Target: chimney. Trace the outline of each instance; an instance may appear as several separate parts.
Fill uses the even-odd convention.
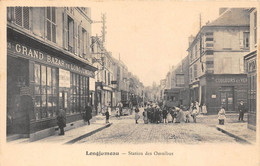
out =
[[[220,15],[228,9],[229,8],[219,8],[219,15]]]
[[[188,39],[189,43],[189,47],[193,41],[195,37],[191,35],[191,37],[190,35]]]

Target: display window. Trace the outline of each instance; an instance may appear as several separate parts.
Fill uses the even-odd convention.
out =
[[[88,100],[88,93],[89,89],[88,86],[89,78],[78,74],[74,73],[71,72],[71,77],[70,75],[71,81],[71,85],[70,108],[70,112],[73,113],[79,113],[83,112],[87,104]]]
[[[34,88],[35,104],[34,103],[35,109],[35,116],[36,120],[38,120],[46,118],[55,117],[57,109],[57,99],[58,95],[57,90],[57,68],[50,67],[42,64],[35,63],[34,68],[34,79],[35,84]]]

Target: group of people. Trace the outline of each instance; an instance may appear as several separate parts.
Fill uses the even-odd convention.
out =
[[[183,106],[182,105],[178,107],[167,107],[164,103],[162,106],[158,106],[160,105],[156,103],[150,104],[152,103],[148,103],[145,108],[143,114],[143,119],[145,124],[152,123],[157,123],[155,124],[162,123],[179,123],[184,122],[189,123],[191,120],[192,117],[194,123],[196,123],[196,118],[199,113],[199,108],[198,103],[193,104],[193,102],[191,105],[189,109],[187,109]],[[202,113],[206,114],[206,106],[204,106],[204,112]]]
[[[198,122],[197,121],[197,115],[202,114],[207,114],[207,108],[205,104],[204,104],[200,107],[198,102],[192,102],[189,108],[188,109],[185,107],[181,105],[178,107],[167,107],[164,102],[160,107],[158,103],[150,103],[146,104],[145,109],[144,107],[143,118],[144,124],[153,123],[157,123],[155,124],[162,123],[182,123],[180,122],[190,123],[192,118],[194,123]],[[64,110],[60,109],[57,113],[57,125],[58,125],[60,129],[60,134],[58,135],[64,135],[64,129],[66,126],[66,114]],[[85,113],[83,118],[85,122],[87,122],[89,126],[90,124],[90,120],[92,117],[92,108],[89,103],[88,104],[85,108]],[[218,112],[218,117],[219,123],[220,125],[224,125],[224,124],[226,117],[225,107],[223,105]],[[243,101],[241,101],[238,107],[239,115],[239,117],[238,121],[243,121],[244,113],[246,112],[246,108]],[[138,106],[132,108],[135,112],[135,123],[138,124],[138,120],[140,119],[139,110]],[[106,110],[105,114],[106,118],[106,123],[109,123],[109,117],[111,114],[111,107],[109,106]],[[120,104],[119,103],[118,112],[119,117],[122,111],[122,105]]]

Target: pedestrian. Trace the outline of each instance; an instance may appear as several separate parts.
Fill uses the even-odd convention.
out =
[[[177,114],[176,107],[172,107],[171,111],[172,121],[173,123],[175,118],[176,121],[176,119]]]
[[[207,114],[207,108],[205,102],[202,107],[202,114],[205,115]]]
[[[121,117],[122,115],[122,109],[123,105],[121,101],[120,100],[118,104],[120,115]]]
[[[160,121],[160,111],[159,106],[156,106],[155,111],[155,122],[157,125]]]
[[[191,115],[193,119],[193,122],[196,123],[196,118],[198,114],[198,110],[197,110],[196,106],[193,106]]]
[[[139,110],[137,106],[136,105],[135,112],[135,121],[137,125],[138,123],[138,121],[140,117],[139,112]]]
[[[245,111],[246,113],[246,109],[243,101],[240,101],[240,103],[238,107],[239,113],[239,117],[238,121],[240,121],[244,122],[243,118],[244,116]]]
[[[222,106],[218,113],[218,117],[219,123],[220,125],[224,125],[224,122],[226,118],[225,114],[225,110],[224,106]]]
[[[163,123],[167,123],[167,119],[168,111],[166,107],[163,107],[163,113],[162,111],[163,117]]]
[[[143,116],[144,124],[148,124],[148,114],[147,109],[144,109],[143,114]]]
[[[64,129],[65,126],[66,128],[66,118],[65,111],[63,109],[59,109],[58,113],[57,114],[57,119],[56,117],[57,121],[57,124],[60,130],[60,134],[58,135],[64,135],[65,134]]]
[[[84,120],[89,123],[87,124],[90,125],[90,119],[92,119],[92,106],[91,108],[90,104],[89,102],[85,108],[85,116]]]
[[[173,123],[173,119],[171,114],[171,110],[169,110],[167,116],[167,123]]]
[[[109,103],[107,108],[110,116],[112,115],[112,111],[111,113],[112,107],[111,109],[111,104]]]
[[[175,123],[180,123],[181,121],[181,115],[180,108],[176,107],[175,106],[176,112],[176,119]]]
[[[106,123],[109,123],[109,111],[107,109],[105,113],[106,119]]]
[[[195,103],[196,109],[199,115],[200,111],[201,113],[199,102],[197,100]]]

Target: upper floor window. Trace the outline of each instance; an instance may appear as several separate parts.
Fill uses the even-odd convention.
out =
[[[190,61],[192,61],[193,57],[193,48],[191,48],[190,53]]]
[[[29,7],[15,7],[14,13],[15,19],[15,23],[20,26],[28,30],[29,30],[30,26],[30,21],[29,23],[30,17],[30,11]]]
[[[197,45],[195,45],[195,58],[197,58],[197,53],[198,49],[197,51]]]
[[[243,35],[243,47],[245,48],[249,48],[249,32],[244,32]]]
[[[194,64],[194,78],[196,81],[197,77],[197,64]]]
[[[257,42],[257,12],[255,12],[254,15],[254,44],[258,43]]]
[[[46,36],[48,40],[56,43],[56,11],[55,7],[47,7],[46,10],[47,10],[46,13]]]
[[[193,78],[192,67],[190,67],[189,78],[190,76],[190,82],[192,82]]]
[[[182,74],[177,74],[176,77],[176,86],[184,86],[184,75]]]

